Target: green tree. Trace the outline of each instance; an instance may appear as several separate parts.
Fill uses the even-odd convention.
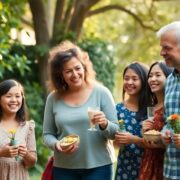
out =
[[[176,12],[178,12],[178,6],[174,6],[176,1],[170,1],[166,0],[162,1],[158,0],[146,0],[148,1],[140,0],[139,1],[133,0],[122,1],[114,0],[39,0],[10,0],[6,1],[2,1],[0,6],[1,16],[1,27],[5,33],[0,35],[3,39],[0,58],[9,55],[8,49],[9,43],[4,43],[5,39],[9,42],[9,33],[14,24],[19,29],[17,25],[20,21],[30,26],[34,29],[36,40],[36,51],[40,54],[36,57],[38,61],[37,65],[39,73],[39,79],[46,92],[47,68],[47,62],[48,52],[51,47],[57,44],[64,39],[69,39],[76,41],[83,35],[90,31],[94,25],[94,21],[96,21],[98,27],[92,33],[97,37],[99,31],[100,37],[111,39],[111,41],[121,50],[123,47],[123,53],[117,53],[121,57],[119,61],[124,61],[124,57],[133,58],[141,57],[142,60],[145,51],[147,58],[149,53],[146,48],[151,48],[151,53],[155,52],[152,44],[155,42],[153,38],[149,38],[161,25],[169,21]],[[6,57],[15,62],[10,65],[20,66],[17,64],[22,64],[21,71],[22,74],[28,67],[24,65],[27,61],[24,56],[21,63],[16,63],[15,65],[16,60],[22,58],[17,56]],[[32,19],[27,18],[21,15],[29,8],[24,5],[28,2],[30,10],[32,14]],[[8,66],[9,70],[11,68],[4,60],[1,67],[3,73],[4,72],[2,68]],[[139,46],[143,48],[141,53],[139,50]],[[120,37],[116,36],[121,33]],[[129,53],[131,49],[133,52]],[[108,21],[104,21],[105,18]],[[109,28],[106,28],[109,24]]]
[[[156,31],[159,27],[161,21],[157,19],[161,17],[161,13],[154,19],[154,14],[156,7],[160,2],[152,0],[144,1],[137,1],[131,0],[127,1],[123,1],[111,0],[113,1],[105,0],[58,0],[54,1],[32,0],[28,0],[32,14],[34,29],[36,36],[36,42],[38,46],[45,46],[49,48],[55,45],[64,39],[78,40],[82,32],[83,26],[86,20],[91,18],[92,16],[108,12],[108,13],[112,10],[116,10],[116,14],[123,14],[123,21],[130,25],[124,27],[128,28],[134,28],[139,29],[138,32],[147,29],[151,31]],[[47,54],[44,54],[44,57],[39,58],[38,63],[40,75],[41,84],[45,87],[45,83],[47,78],[47,69],[46,71],[47,63]],[[132,17],[129,24],[126,20],[128,17]],[[47,16],[51,10],[53,13],[47,17]],[[93,20],[89,23],[92,24]]]

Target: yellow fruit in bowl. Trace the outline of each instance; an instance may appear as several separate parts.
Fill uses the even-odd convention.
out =
[[[77,145],[78,145],[80,141],[80,137],[77,135],[71,134],[73,135],[69,135],[62,138],[59,142],[59,146],[63,149],[69,148],[68,147],[76,144]]]

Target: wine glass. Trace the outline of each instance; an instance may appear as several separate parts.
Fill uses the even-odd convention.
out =
[[[154,106],[150,106],[148,107],[147,108],[147,113],[148,119],[153,121],[154,115]]]
[[[96,114],[100,111],[100,107],[88,107],[88,111],[87,109],[89,118],[90,128],[87,130],[92,131],[97,131],[97,128],[96,130],[95,125],[92,121],[93,118],[95,114]]]

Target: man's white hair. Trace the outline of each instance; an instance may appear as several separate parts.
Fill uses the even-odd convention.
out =
[[[175,21],[162,27],[157,33],[157,37],[159,37],[159,38],[165,34],[170,31],[174,31],[175,32],[175,36],[178,44],[180,47],[180,21]]]

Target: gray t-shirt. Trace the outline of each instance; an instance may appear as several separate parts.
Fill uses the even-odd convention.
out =
[[[105,165],[112,163],[113,149],[112,145],[108,139],[114,139],[114,133],[118,130],[118,126],[117,115],[113,98],[109,90],[101,85],[95,85],[94,89],[88,99],[83,105],[77,106],[71,106],[67,104],[62,100],[54,98],[54,93],[49,94],[47,98],[45,109],[44,117],[43,132],[43,136],[45,144],[54,151],[54,155],[55,159],[54,162],[54,166],[58,167],[74,169],[84,168],[86,169],[93,168]],[[97,126],[98,131],[88,131],[89,126],[89,122],[87,110],[89,106],[93,107],[100,107],[100,110],[103,111],[109,121],[106,129],[102,130]],[[77,134],[80,138],[80,142],[78,150],[72,154],[68,155],[56,151],[54,147],[56,142],[69,134]]]

